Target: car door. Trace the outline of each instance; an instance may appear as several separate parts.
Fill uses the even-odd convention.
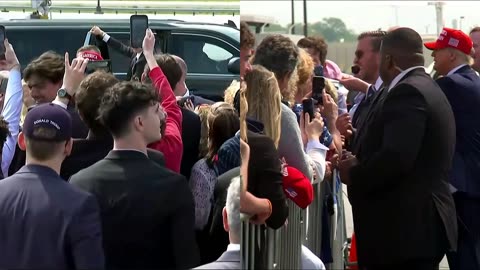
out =
[[[112,48],[104,45],[95,44],[95,38],[89,38],[89,44],[97,45],[97,47],[105,47],[105,49],[101,48],[102,52],[102,55],[107,54],[110,58],[112,65],[112,71],[115,76],[120,80],[125,80],[127,75],[128,69],[131,63],[131,59]],[[129,29],[109,29],[107,27],[104,31],[113,38],[119,41],[125,45],[130,47],[130,33]],[[165,31],[153,30],[156,37],[155,52],[159,52],[164,51],[165,45],[165,37],[166,33],[162,33]],[[106,49],[108,53],[102,51]],[[88,34],[85,39],[88,40]],[[98,39],[96,42],[98,43]]]
[[[207,34],[178,30],[172,32],[171,37],[172,42],[169,46],[169,52],[179,56],[186,62],[188,71],[186,83],[189,90],[195,94],[210,97],[223,97],[223,91],[231,84],[232,80],[239,80],[239,74],[234,74],[229,71],[228,65],[231,60],[240,56],[239,49],[229,42],[219,37]]]

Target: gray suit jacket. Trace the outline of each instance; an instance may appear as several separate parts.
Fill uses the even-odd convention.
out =
[[[220,257],[220,258],[215,261],[211,263],[200,266],[193,269],[240,269],[240,252],[239,250],[237,251],[225,251]]]

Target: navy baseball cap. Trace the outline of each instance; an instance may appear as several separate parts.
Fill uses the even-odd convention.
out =
[[[60,142],[70,140],[72,133],[72,121],[69,113],[65,109],[58,105],[51,103],[46,104],[42,104],[35,107],[28,112],[25,118],[22,131],[27,138],[45,141]]]

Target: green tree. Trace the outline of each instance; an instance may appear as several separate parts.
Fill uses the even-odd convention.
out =
[[[329,42],[337,42],[343,39],[346,41],[350,41],[355,40],[356,34],[352,30],[348,29],[345,24],[341,19],[333,17],[323,18],[321,22],[317,22],[309,25],[309,35],[321,35]]]

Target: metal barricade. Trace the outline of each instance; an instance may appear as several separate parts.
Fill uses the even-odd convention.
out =
[[[261,226],[251,224],[246,221],[242,221],[241,259],[242,265],[242,269],[252,270],[253,269],[302,269],[301,256],[302,245],[306,246],[316,255],[320,258],[322,245],[322,215],[326,193],[332,193],[335,198],[336,204],[335,214],[330,219],[330,243],[333,261],[332,263],[326,265],[328,269],[344,269],[344,259],[343,248],[347,238],[346,235],[345,216],[343,202],[343,194],[342,185],[338,177],[336,172],[334,172],[334,180],[330,183],[325,181],[313,183],[314,191],[314,200],[307,210],[303,210],[289,200],[287,202],[289,209],[289,214],[287,224],[278,230],[274,230]]]

